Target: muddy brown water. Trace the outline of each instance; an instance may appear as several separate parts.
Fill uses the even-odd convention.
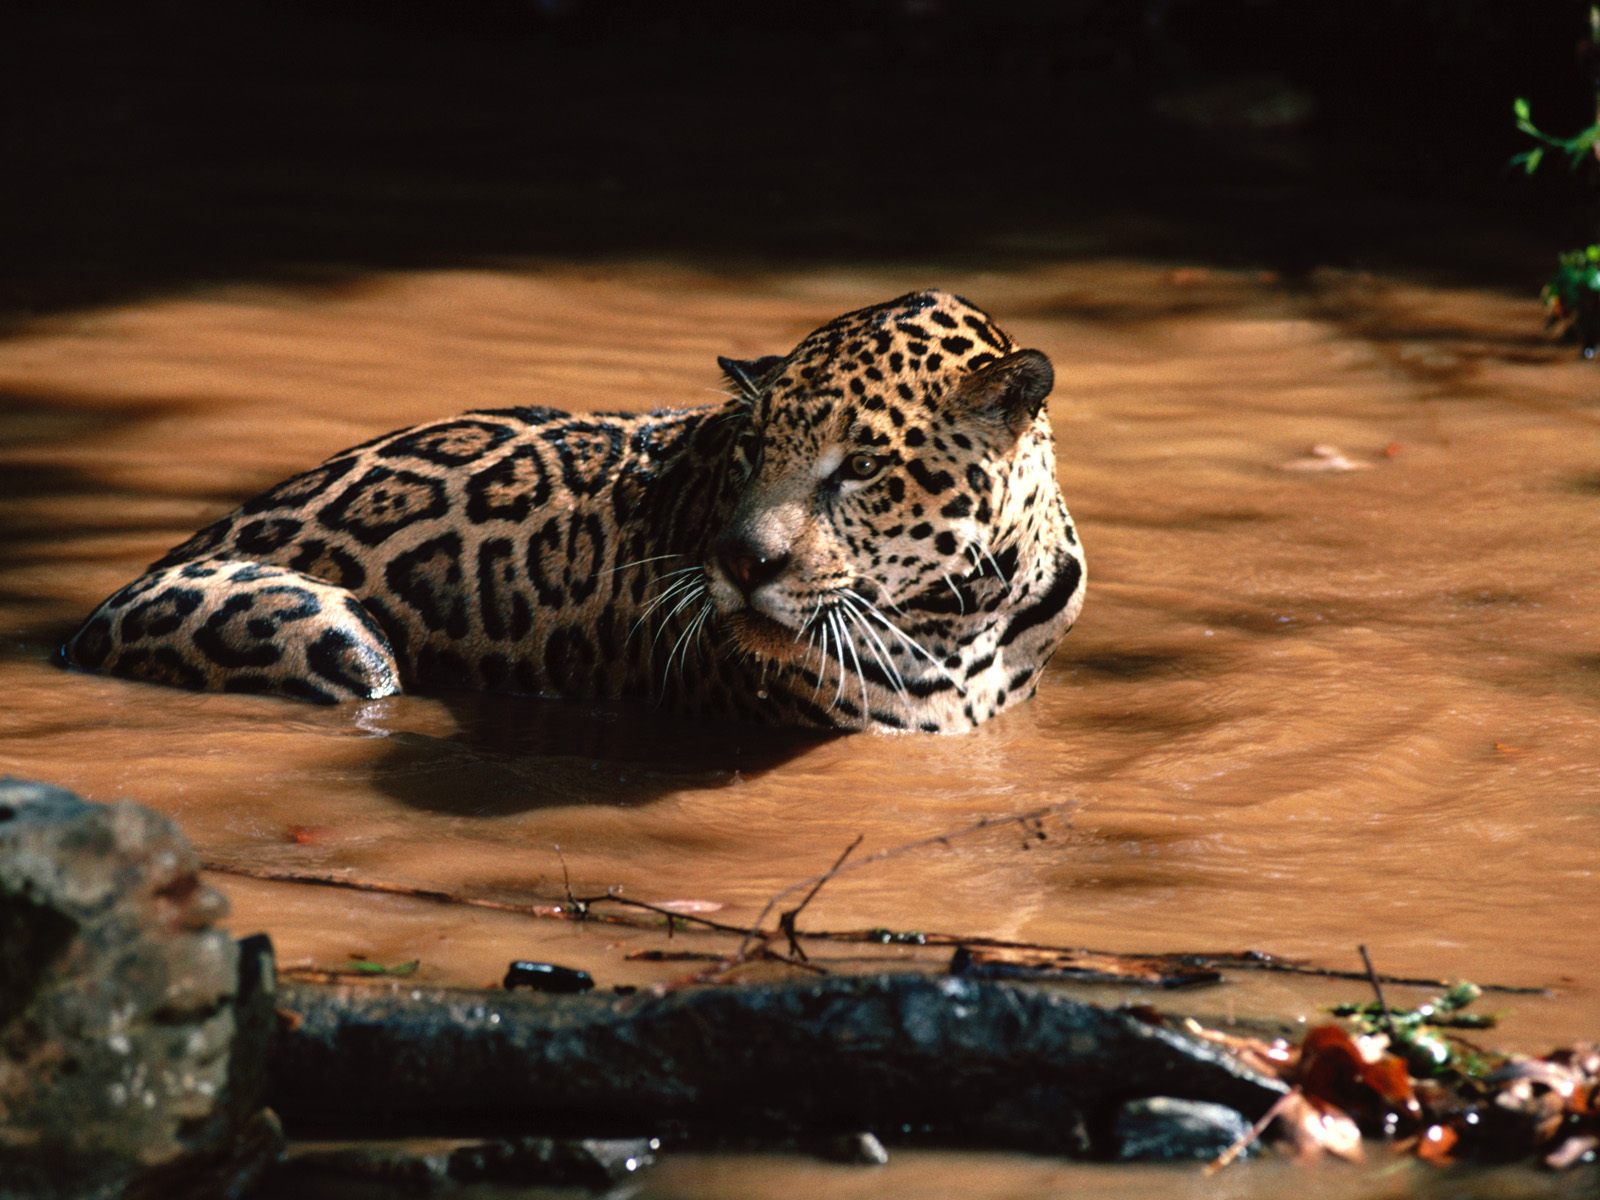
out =
[[[1387,972],[1553,986],[1551,996],[1501,999],[1500,1043],[1534,1050],[1600,1032],[1600,940],[1594,912],[1600,818],[1600,373],[1541,341],[1536,302],[1498,293],[1325,271],[1292,288],[1270,276],[1107,260],[955,276],[916,267],[707,274],[660,262],[381,275],[340,287],[222,289],[35,321],[0,344],[0,770],[69,785],[96,799],[131,798],[173,815],[214,864],[344,876],[514,900],[560,900],[559,843],[577,890],[719,905],[718,918],[747,922],[781,886],[821,870],[860,833],[864,853],[1042,802],[1071,801],[1072,818],[1027,850],[1014,829],[903,856],[833,882],[807,914],[814,927],[930,929],[1135,951],[1262,949],[1348,969],[1364,941]],[[1060,476],[1090,558],[1088,605],[1032,704],[968,736],[799,740],[500,696],[403,697],[326,709],[261,698],[197,695],[58,670],[52,646],[90,607],[172,544],[262,486],[381,431],[470,408],[528,404],[617,409],[710,402],[717,354],[775,353],[836,312],[932,283],[966,293],[1055,361]],[[269,930],[285,963],[421,960],[420,979],[488,985],[518,956],[588,967],[604,983],[640,983],[684,969],[626,959],[661,935],[221,874],[237,931]],[[882,1178],[929,1191],[1186,1191],[1193,1183],[991,1157],[912,1157]],[[757,1159],[679,1162],[647,1186],[663,1195],[860,1191],[850,1172]],[[1159,1003],[1205,1014],[1315,1019],[1320,1005],[1362,989],[1263,974]]]

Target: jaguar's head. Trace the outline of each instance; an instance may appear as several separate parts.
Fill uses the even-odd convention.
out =
[[[873,608],[886,612],[985,571],[1018,540],[1028,505],[1059,499],[1044,400],[1054,384],[1051,363],[1037,350],[1018,350],[983,312],[953,294],[927,290],[843,316],[810,334],[788,356],[720,363],[748,410],[731,453],[739,491],[704,564],[712,602],[725,627],[745,651],[781,660],[797,657],[828,622],[864,622]]]

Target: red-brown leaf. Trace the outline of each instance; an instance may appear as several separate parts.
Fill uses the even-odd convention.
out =
[[[1375,1062],[1368,1063],[1353,1039],[1336,1025],[1321,1025],[1309,1030],[1303,1041],[1295,1077],[1308,1096],[1346,1110],[1372,1116],[1382,1107],[1398,1110],[1414,1117],[1421,1114],[1405,1063],[1394,1056],[1385,1054]]]

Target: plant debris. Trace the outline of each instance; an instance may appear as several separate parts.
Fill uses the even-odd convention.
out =
[[[397,976],[402,977],[414,974],[420,966],[420,959],[413,959],[394,964],[387,965],[364,957],[353,956],[347,969],[356,974],[378,976]]]
[[[360,953],[351,953],[348,963],[335,967],[322,967],[308,961],[281,964],[278,971],[283,977],[305,982],[333,983],[352,980],[407,977],[416,973],[420,967],[420,959],[412,959],[392,964],[385,964]]]
[[[1493,1029],[1498,1019],[1496,1015],[1460,1011],[1483,995],[1481,987],[1469,982],[1462,982],[1436,998],[1413,1009],[1386,1008],[1376,1003],[1335,1005],[1331,1011],[1333,1015],[1354,1020],[1362,1032],[1369,1035],[1381,1032],[1387,1036],[1392,1047],[1405,1058],[1414,1073],[1431,1076],[1450,1070],[1469,1075],[1481,1074],[1481,1057],[1475,1049],[1459,1041],[1452,1041],[1443,1031],[1451,1029]]]
[[[1313,472],[1333,472],[1372,469],[1372,463],[1350,458],[1338,447],[1328,444],[1318,444],[1311,447],[1307,455],[1280,464],[1281,469],[1288,471]]]
[[[1374,1138],[1432,1164],[1535,1157],[1555,1169],[1594,1159],[1600,1150],[1600,1051],[1584,1044],[1537,1059],[1512,1058],[1485,1050],[1462,1037],[1462,1032],[1494,1027],[1495,1015],[1465,1011],[1485,993],[1546,994],[1543,988],[1382,975],[1361,946],[1363,971],[1326,968],[1253,950],[1206,953],[1128,954],[932,931],[800,929],[800,919],[824,888],[841,876],[893,857],[992,831],[1021,830],[1025,847],[1046,838],[1044,819],[1064,814],[1067,804],[989,817],[856,858],[860,837],[842,849],[825,871],[777,891],[748,925],[701,915],[718,907],[713,901],[637,901],[613,887],[598,895],[578,896],[559,846],[561,902],[527,903],[340,877],[318,877],[210,864],[213,868],[289,881],[401,894],[441,903],[471,905],[539,917],[698,934],[697,942],[679,949],[645,948],[627,953],[628,960],[696,964],[693,973],[651,986],[647,994],[664,1003],[672,996],[691,1006],[702,993],[738,992],[758,1007],[809,977],[817,988],[860,988],[862,968],[879,962],[913,978],[935,966],[930,953],[946,949],[951,986],[1006,986],[998,981],[1098,983],[1173,988],[1222,982],[1224,971],[1251,970],[1367,982],[1375,999],[1332,1009],[1349,1024],[1318,1024],[1297,1045],[1205,1028],[1193,1020],[1175,1021],[1142,1004],[1121,1010],[1129,1020],[1207,1042],[1236,1068],[1283,1089],[1243,1116],[1257,1118],[1207,1169],[1218,1170],[1263,1142],[1298,1160],[1361,1159]],[[589,991],[595,983],[586,973],[550,963],[515,962],[503,985],[554,993]],[[417,966],[359,961],[338,972],[285,971],[296,979],[378,985]],[[1089,1134],[1068,1136],[1055,1126],[1022,1139],[1032,1149],[1044,1153],[1103,1154]],[[1438,995],[1414,1008],[1391,1007],[1384,998],[1384,985],[1436,987]],[[895,947],[894,957],[822,957],[823,944]],[[1199,1121],[1215,1147],[1225,1122]]]
[[[1439,1166],[1464,1159],[1505,1160],[1534,1157],[1555,1170],[1594,1160],[1600,1150],[1600,1045],[1580,1044],[1537,1058],[1498,1056],[1473,1045],[1447,1030],[1487,1027],[1494,1019],[1461,1012],[1483,993],[1476,985],[1464,982],[1416,1009],[1393,1009],[1384,1004],[1374,973],[1375,1004],[1339,1006],[1333,1011],[1352,1020],[1354,1032],[1330,1023],[1310,1028],[1298,1046],[1217,1033],[1187,1021],[1186,1031],[1225,1046],[1247,1066],[1289,1084],[1291,1090],[1208,1168],[1212,1172],[1229,1164],[1258,1138],[1271,1138],[1302,1162],[1327,1155],[1360,1160],[1364,1137],[1385,1139],[1397,1150]]]
[[[848,930],[799,929],[798,919],[823,888],[839,876],[910,852],[949,847],[953,842],[981,834],[1021,830],[1024,850],[1049,839],[1045,820],[1068,817],[1072,802],[1060,802],[1027,810],[982,817],[963,826],[896,845],[847,862],[862,840],[854,839],[825,871],[775,892],[752,923],[739,924],[702,915],[722,908],[719,902],[698,899],[651,902],[624,896],[616,885],[597,895],[579,896],[574,892],[566,858],[559,845],[552,847],[561,868],[561,902],[526,902],[384,881],[209,861],[206,870],[277,882],[340,888],[490,910],[533,918],[591,922],[643,930],[664,929],[670,940],[681,930],[738,938],[738,946],[726,952],[694,951],[629,954],[635,960],[699,962],[707,966],[678,983],[718,982],[749,963],[778,961],[806,973],[826,974],[828,967],[814,960],[805,943],[861,944],[902,947],[966,948],[974,970],[997,977],[1049,979],[1053,977],[1083,982],[1172,987],[1219,981],[1220,972],[1238,970],[1289,973],[1323,978],[1380,980],[1386,983],[1446,988],[1449,980],[1384,976],[1323,967],[1255,950],[1128,955],[1112,950],[1047,945],[959,933],[874,927]],[[1482,989],[1509,994],[1545,994],[1544,988],[1485,983]],[[335,981],[341,974],[286,967],[297,979]],[[899,954],[874,960],[889,968],[903,968],[909,960]],[[795,907],[779,910],[784,900],[803,893]],[[853,971],[862,968],[862,958],[851,959]],[[767,923],[776,911],[776,928]]]

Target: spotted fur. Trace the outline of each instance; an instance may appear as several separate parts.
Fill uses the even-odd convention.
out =
[[[641,414],[570,414],[540,407],[478,411],[384,435],[279,484],[187,540],[102,604],[63,647],[74,666],[194,688],[274,693],[327,702],[420,689],[472,688],[584,699],[643,699],[692,713],[829,729],[966,730],[1033,694],[1043,667],[1082,607],[1084,558],[1055,478],[1051,431],[1042,403],[1054,379],[1044,355],[1015,347],[981,310],[947,293],[924,291],[843,316],[815,331],[786,356],[723,364],[733,395],[719,407]]]

